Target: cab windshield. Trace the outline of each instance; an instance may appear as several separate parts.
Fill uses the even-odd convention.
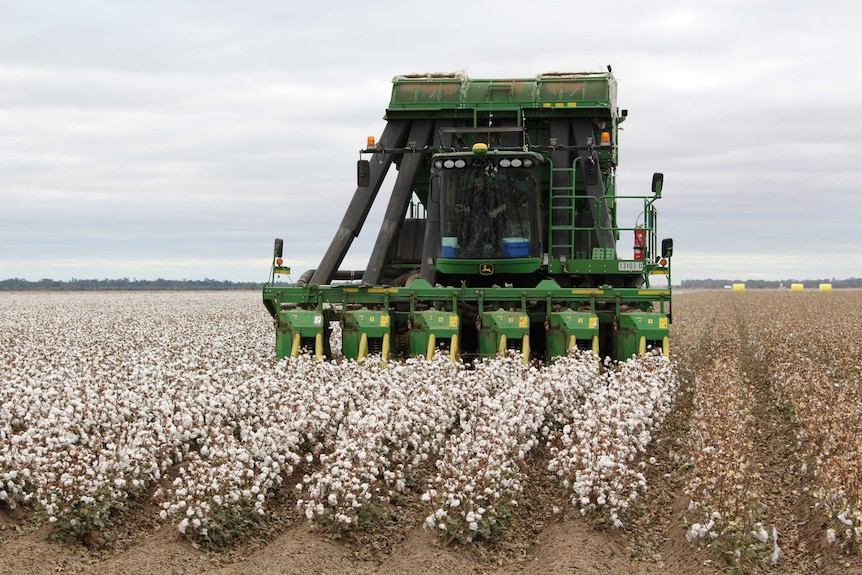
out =
[[[539,221],[538,167],[501,167],[489,160],[485,165],[470,165],[460,168],[445,169],[440,172],[442,188],[441,205],[441,257],[457,259],[491,259],[541,257]]]

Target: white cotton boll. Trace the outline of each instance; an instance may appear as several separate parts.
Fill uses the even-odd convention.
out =
[[[182,534],[185,534],[189,523],[189,520],[185,517],[178,525],[177,527],[178,531]]]
[[[763,527],[761,524],[757,524],[755,530],[750,532],[754,537],[763,544],[767,543],[769,540],[769,535],[767,531]]]
[[[851,511],[849,507],[837,515],[837,519],[843,524],[848,527],[853,527],[853,521],[847,517]]]
[[[834,528],[829,528],[826,533],[826,537],[828,545],[829,544],[833,544],[836,542],[837,538],[837,534]]]
[[[701,537],[701,532],[702,526],[698,523],[694,523],[686,532],[686,539],[690,542],[697,538]]]

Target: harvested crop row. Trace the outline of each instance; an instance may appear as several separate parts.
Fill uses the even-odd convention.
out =
[[[821,293],[786,294],[793,298],[787,305],[771,307],[769,314],[756,312],[761,303],[752,298],[742,302],[752,319],[753,329],[761,333],[762,353],[768,357],[772,370],[771,376],[786,401],[790,404],[799,427],[798,436],[800,456],[811,462],[815,484],[811,487],[832,520],[827,536],[831,542],[840,537],[850,544],[862,542],[862,478],[859,467],[862,456],[862,333],[862,311],[858,303],[858,292],[830,293],[828,302]]]
[[[732,549],[745,544],[742,540],[753,528],[762,529],[756,524],[758,502],[762,488],[754,462],[750,432],[755,425],[752,409],[756,401],[739,360],[739,346],[735,323],[729,314],[719,314],[716,318],[708,351],[708,368],[697,377],[694,392],[691,437],[691,460],[695,473],[686,490],[691,500],[689,511],[696,518],[687,531],[688,539],[724,539],[723,544]]]
[[[703,541],[738,569],[768,572],[776,567],[813,573],[823,567],[826,556],[837,557],[853,554],[858,547],[860,464],[860,364],[860,292],[800,293],[773,291],[733,293],[729,291],[693,292],[676,298],[674,333],[686,397],[691,393],[688,445],[675,451],[679,474],[685,475],[690,503],[687,534],[691,541]]]

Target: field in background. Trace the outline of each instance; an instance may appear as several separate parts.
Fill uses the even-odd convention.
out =
[[[277,535],[312,521],[319,535],[341,537],[351,554],[372,562],[352,565],[352,571],[375,570],[395,561],[418,529],[427,539],[426,561],[438,545],[460,542],[449,553],[468,554],[471,564],[510,563],[525,554],[537,562],[557,524],[568,525],[567,554],[545,547],[543,564],[602,571],[586,551],[571,552],[571,546],[594,537],[626,550],[632,572],[688,573],[718,568],[749,573],[858,572],[862,522],[859,453],[862,448],[862,291],[825,292],[749,291],[691,291],[675,296],[671,367],[658,358],[642,359],[623,369],[606,369],[587,357],[572,358],[549,369],[525,368],[505,359],[471,372],[445,363],[324,367],[308,361],[278,362],[273,359],[271,323],[256,293],[0,294],[0,395],[2,541],[9,558],[17,546],[47,532],[113,550],[120,558],[146,546],[163,526],[185,534],[188,553],[197,557],[196,545],[222,549],[219,562],[253,560],[236,554],[236,540],[262,554]],[[623,568],[608,559],[604,568]]]
[[[735,293],[725,290],[684,293],[676,298],[673,338],[677,362],[685,385],[675,407],[686,420],[685,440],[671,456],[685,465],[687,539],[714,550],[740,568],[766,556],[778,566],[794,561],[799,572],[821,572],[824,568],[826,544],[857,555],[862,537],[862,353],[862,290],[827,291],[753,290]]]

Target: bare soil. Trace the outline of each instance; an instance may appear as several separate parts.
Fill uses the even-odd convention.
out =
[[[140,575],[161,573],[192,574],[207,573],[223,575],[263,573],[285,575],[319,573],[393,574],[418,572],[432,574],[473,574],[477,573],[524,574],[574,573],[593,574],[619,573],[636,574],[715,573],[714,569],[705,566],[699,552],[689,547],[682,531],[672,532],[660,548],[668,557],[664,560],[634,557],[625,532],[597,528],[581,518],[566,518],[548,524],[522,557],[491,561],[473,548],[459,545],[444,546],[423,529],[413,529],[388,555],[378,560],[366,559],[352,544],[327,538],[301,524],[293,525],[263,545],[252,550],[234,550],[229,553],[216,553],[196,548],[168,526],[148,532],[128,548],[98,552],[52,540],[45,529],[14,537],[3,544],[0,559],[0,574],[90,573]]]

